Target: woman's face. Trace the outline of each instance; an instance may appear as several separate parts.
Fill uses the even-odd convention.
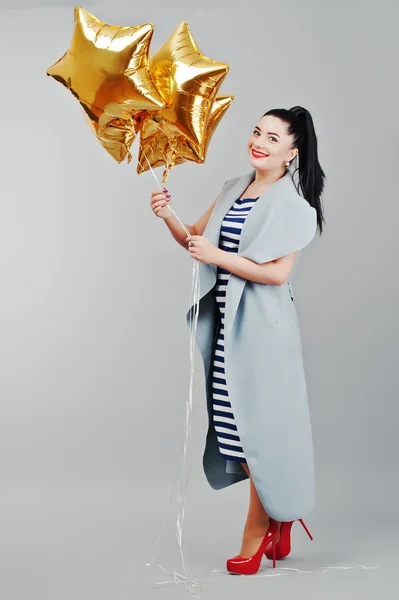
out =
[[[287,124],[280,120],[279,118],[272,115],[266,115],[260,119],[253,132],[248,142],[248,152],[251,166],[260,171],[285,170],[287,161],[291,161],[299,151],[296,149],[291,149],[291,145],[294,137],[287,134]],[[256,151],[260,151],[258,155]]]

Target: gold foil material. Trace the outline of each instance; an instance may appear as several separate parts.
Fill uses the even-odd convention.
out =
[[[154,27],[150,22],[140,26],[124,27],[109,25],[101,21],[82,7],[78,6],[74,10],[74,31],[69,49],[58,61],[47,69],[47,74],[61,83],[77,98],[91,122],[94,132],[107,151],[117,160],[123,160],[136,135],[135,120],[135,112],[158,109],[163,107],[164,103],[152,80],[149,69],[149,47]],[[121,119],[113,120],[116,106],[126,104],[120,111],[125,114],[130,113],[124,124]]]

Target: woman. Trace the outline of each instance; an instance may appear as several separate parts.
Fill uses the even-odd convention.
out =
[[[258,571],[263,554],[273,559],[273,566],[290,552],[290,532],[293,522],[298,519],[311,537],[301,517],[310,513],[314,504],[314,461],[311,426],[299,328],[290,281],[301,249],[310,243],[318,228],[321,235],[323,218],[321,203],[325,175],[318,161],[316,136],[311,115],[306,109],[298,106],[288,109],[271,109],[258,121],[248,142],[248,155],[253,170],[248,174],[226,181],[220,194],[202,217],[193,226],[185,225],[192,234],[187,237],[178,221],[169,209],[171,197],[166,188],[152,192],[151,207],[156,215],[164,220],[173,236],[200,264],[200,296],[196,340],[203,357],[209,422],[203,464],[207,480],[215,490],[250,478],[250,502],[239,555],[227,560],[227,571],[249,575]],[[299,184],[297,189],[288,167],[296,158],[298,162]],[[195,307],[190,307],[186,317],[188,325],[193,317]]]

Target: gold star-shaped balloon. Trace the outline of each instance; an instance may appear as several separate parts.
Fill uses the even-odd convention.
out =
[[[170,169],[175,163],[175,157],[188,155],[198,162],[204,162],[206,147],[206,137],[209,131],[208,125],[218,90],[230,67],[225,63],[217,62],[204,56],[199,49],[186,22],[182,22],[158,51],[150,59],[149,65],[151,76],[165,103],[164,108],[150,113],[148,121],[144,122],[140,137],[141,153],[145,143],[148,149],[153,135],[157,136],[159,155],[165,158],[164,162]],[[139,164],[137,172],[142,172],[142,168]]]
[[[101,134],[99,130],[99,120],[102,115],[113,113],[106,107],[122,104],[129,108],[131,116],[136,111],[147,111],[158,110],[165,105],[157,90],[150,75],[148,53],[154,27],[150,22],[140,26],[122,27],[109,25],[101,21],[78,5],[74,11],[74,28],[73,37],[68,51],[54,64],[47,69],[47,73],[68,88],[79,101],[89,118],[96,132]]]
[[[168,122],[170,129],[186,136],[194,145],[201,144],[205,135],[206,125],[219,87],[229,71],[229,66],[225,63],[217,62],[204,56],[200,51],[191,33],[187,22],[183,21],[158,51],[150,57],[149,66],[151,74],[155,84],[166,104],[161,113],[162,118]]]

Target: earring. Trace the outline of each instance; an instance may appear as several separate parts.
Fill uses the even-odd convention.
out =
[[[286,163],[287,168],[290,164],[290,162],[286,162]]]

